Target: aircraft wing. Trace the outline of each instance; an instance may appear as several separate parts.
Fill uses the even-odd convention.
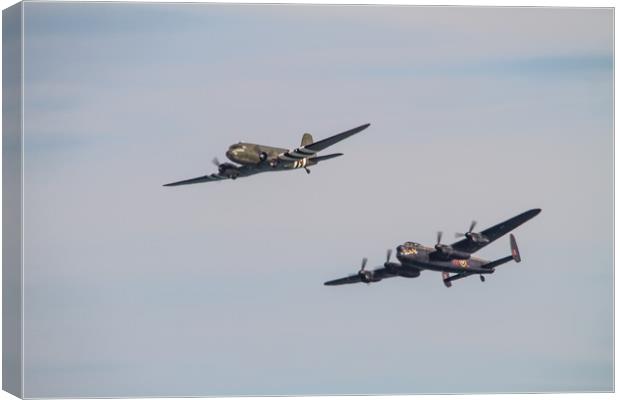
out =
[[[297,148],[293,150],[282,153],[277,158],[288,161],[293,161],[313,156],[318,152],[327,148],[369,127],[371,124],[365,124],[360,126],[319,141],[303,146]]]
[[[452,244],[451,247],[455,250],[469,253],[473,253],[477,251],[515,229],[540,213],[541,209],[532,209],[525,212],[480,232],[483,235],[488,239],[488,242],[483,243],[474,241],[468,238],[465,238]]]
[[[324,285],[330,286],[347,284],[363,282],[358,274],[354,274],[356,275],[351,275],[347,277],[337,279],[325,282]],[[391,273],[385,268],[380,268],[373,271],[373,280],[379,280],[392,277],[397,276],[397,275]]]
[[[164,186],[175,186],[193,184],[205,182],[218,181],[222,180],[229,179],[228,177],[217,174],[212,174],[190,179],[174,182],[163,185]]]

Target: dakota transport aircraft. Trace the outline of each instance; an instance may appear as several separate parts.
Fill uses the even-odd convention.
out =
[[[208,175],[167,184],[163,186],[175,186],[239,178],[270,171],[280,171],[304,168],[306,172],[310,173],[309,167],[344,154],[339,153],[317,156],[317,153],[367,128],[371,124],[365,124],[314,143],[310,133],[304,133],[301,142],[301,146],[293,150],[243,142],[231,145],[226,153],[227,158],[235,163],[221,163],[214,157],[213,162],[218,168],[218,172]]]
[[[323,283],[329,286],[362,282],[366,283],[377,282],[383,279],[399,276],[409,278],[414,278],[419,276],[422,270],[430,270],[442,272],[442,279],[446,287],[451,287],[453,281],[473,275],[478,275],[481,281],[485,282],[485,275],[494,273],[496,267],[513,260],[517,263],[521,261],[520,255],[515,238],[511,233],[510,238],[511,255],[492,261],[484,260],[470,255],[511,231],[540,213],[542,209],[532,209],[480,232],[472,232],[477,222],[473,221],[467,233],[455,234],[463,239],[450,245],[441,244],[442,233],[438,231],[437,242],[434,247],[423,246],[413,242],[407,242],[397,247],[397,258],[401,263],[390,262],[391,248],[387,253],[387,260],[382,267],[372,270],[366,270],[367,259],[363,258],[361,268],[357,274]]]

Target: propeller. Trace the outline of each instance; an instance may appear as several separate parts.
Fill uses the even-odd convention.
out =
[[[220,174],[224,174],[226,169],[226,163],[222,164],[222,162],[221,164],[217,157],[215,157],[212,159],[212,163],[218,168],[218,173]]]
[[[362,260],[361,267],[359,271],[361,273],[362,273],[366,270],[365,269],[367,263],[367,259],[365,256]]]
[[[475,220],[473,222],[472,220],[469,230],[465,233],[457,233],[456,232],[455,237],[468,237],[468,234],[471,234],[477,223]]]
[[[476,243],[488,243],[489,239],[485,236],[479,233],[473,231],[476,225],[476,221],[472,221],[472,222],[469,229],[466,233],[457,233],[456,232],[455,237],[465,237]]]
[[[452,250],[451,246],[447,245],[441,243],[442,235],[442,231],[438,231],[437,234],[437,242],[435,246],[435,249],[439,252],[446,254],[450,254]]]
[[[401,265],[398,263],[391,263],[390,261],[392,253],[392,249],[391,248],[387,250],[386,256],[386,260],[384,264],[384,267],[389,271],[394,273]]]
[[[435,246],[437,248],[439,246],[441,246],[442,232],[443,231],[438,231],[437,234],[437,242]]]
[[[365,270],[365,269],[367,262],[367,258],[364,257],[362,260],[361,267],[359,271],[358,272],[358,276],[361,278],[362,282],[368,283],[368,284],[372,281],[372,277],[373,273],[370,271]]]

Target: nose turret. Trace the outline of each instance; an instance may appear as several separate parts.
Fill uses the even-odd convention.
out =
[[[398,257],[403,256],[409,256],[418,254],[417,245],[416,243],[408,242],[405,243],[397,247],[397,255]]]

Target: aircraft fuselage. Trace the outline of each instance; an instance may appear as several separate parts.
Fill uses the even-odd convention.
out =
[[[287,149],[249,143],[240,142],[230,146],[226,153],[227,158],[232,161],[242,165],[255,165],[267,160],[276,159],[278,155],[289,150]]]
[[[431,253],[436,253],[436,249],[429,247],[419,245],[411,246],[404,244],[397,247],[397,259],[405,266],[411,266],[421,269],[425,269],[443,272],[448,272],[459,273],[463,272],[480,273],[492,273],[494,268],[481,268],[484,265],[490,261],[475,257],[470,257],[466,259],[460,258],[453,258],[439,259],[431,257]]]
[[[306,158],[289,162],[278,159],[278,155],[287,152],[288,149],[274,147],[250,143],[240,142],[230,146],[226,153],[228,159],[241,165],[256,168],[257,172],[261,172],[269,170],[285,170],[308,167],[317,164],[310,158]]]
[[[214,157],[213,162],[218,168],[218,172],[197,177],[169,183],[163,186],[176,186],[233,179],[249,176],[264,172],[304,169],[307,174],[311,172],[308,167],[316,165],[321,162],[344,155],[340,153],[335,153],[324,155],[318,155],[317,153],[367,128],[371,124],[365,124],[315,142],[309,133],[305,133],[302,138],[300,147],[291,150],[287,149],[251,143],[240,142],[230,146],[226,152],[226,156],[231,162],[220,163],[218,159]]]

